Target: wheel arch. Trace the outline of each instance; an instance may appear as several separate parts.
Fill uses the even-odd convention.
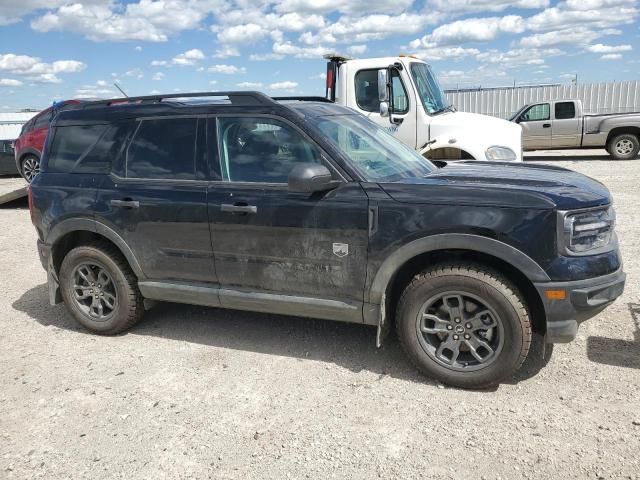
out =
[[[446,146],[428,150],[423,153],[424,157],[430,160],[475,160],[476,158],[469,152],[462,148]]]
[[[16,165],[20,173],[22,173],[22,163],[26,156],[35,156],[40,162],[41,153],[33,148],[27,147],[19,152],[16,156]]]
[[[630,134],[635,136],[640,142],[640,127],[632,126],[623,126],[619,127],[615,127],[608,133],[606,143],[608,145],[610,141],[614,138],[619,135],[626,134]]]
[[[62,222],[54,227],[47,238],[47,243],[51,245],[53,267],[57,275],[63,260],[67,253],[74,247],[96,241],[102,241],[110,244],[121,253],[136,276],[140,279],[146,278],[136,257],[133,252],[121,236],[111,228],[101,223],[91,219],[71,219]]]
[[[490,267],[501,273],[521,291],[530,309],[534,330],[543,334],[545,327],[544,306],[532,282],[549,281],[549,277],[537,263],[525,254],[511,246],[490,238],[466,234],[442,234],[413,241],[396,251],[385,260],[375,276],[369,291],[368,303],[384,306],[385,313],[381,312],[384,318],[392,319],[401,293],[415,275],[434,264],[455,261],[471,264],[478,264]]]

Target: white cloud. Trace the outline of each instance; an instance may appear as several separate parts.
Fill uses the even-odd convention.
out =
[[[60,60],[49,63],[42,62],[39,57],[33,57],[25,55],[10,54],[0,54],[0,71],[4,70],[17,75],[24,75],[30,80],[41,83],[59,83],[62,81],[56,74],[76,73],[83,70],[87,67],[84,63],[74,60]]]
[[[587,51],[594,53],[615,53],[619,52],[630,51],[633,49],[631,45],[611,45],[595,44],[587,47]]]
[[[439,46],[457,45],[470,42],[487,42],[493,40],[503,33],[521,33],[525,31],[525,21],[521,16],[515,15],[510,15],[502,17],[472,18],[457,21],[437,27],[432,33],[410,43],[411,48],[425,47],[427,48]]]
[[[308,77],[311,79],[316,80],[326,80],[327,76],[326,73],[322,72],[322,73]]]
[[[268,35],[269,31],[265,28],[257,24],[251,23],[248,24],[232,26],[222,30],[217,36],[218,40],[223,43],[230,44],[228,43],[235,44],[252,43],[262,39]]]
[[[208,70],[209,72],[216,73],[225,74],[229,75],[234,74],[245,73],[247,68],[234,66],[234,65],[219,64],[209,67]]]
[[[434,61],[438,61],[452,59],[459,59],[476,56],[481,52],[475,48],[453,47],[433,47],[431,48],[420,49],[413,52],[415,56],[429,62]]]
[[[521,38],[519,42],[523,47],[536,48],[549,47],[553,46],[570,44],[572,45],[590,43],[601,36],[601,32],[594,31],[588,28],[580,27],[571,28],[540,33]]]
[[[622,58],[622,54],[616,53],[609,53],[611,54],[606,54],[601,56],[600,59],[601,60],[618,60]]]
[[[351,54],[356,55],[360,55],[364,53],[367,49],[367,45],[362,44],[364,45],[353,45],[347,48],[347,51]]]
[[[282,90],[289,91],[293,90],[298,86],[298,82],[288,81],[281,81],[283,82],[278,82],[268,85],[268,88],[272,90]]]
[[[157,66],[155,67],[162,66],[167,66],[168,64],[168,62],[164,60],[154,60],[151,62],[151,66]]]
[[[123,95],[115,89],[106,85],[106,82],[99,81],[92,85],[84,85],[76,90],[73,96],[74,98],[83,99],[110,98],[116,97],[120,97]]]
[[[156,42],[166,41],[169,36],[185,30],[196,29],[209,14],[219,9],[223,4],[223,0],[141,0],[124,5],[116,2],[100,2],[93,5],[87,2],[80,3],[54,2],[62,5],[33,20],[30,24],[34,30],[43,32],[54,31],[69,31],[78,33],[93,41],[123,41],[136,40]]]
[[[312,58],[319,59],[323,55],[330,50],[322,46],[312,47],[302,47],[294,45],[288,42],[284,43],[279,43],[277,42],[273,44],[273,53],[285,56],[293,56],[299,58]]]
[[[367,0],[283,0],[275,7],[277,11],[284,12],[327,13],[334,11],[338,11],[344,13],[360,13],[364,11],[371,11],[377,13],[399,13],[411,6],[414,0],[377,0],[374,2]]]
[[[135,68],[126,72],[125,71],[124,76],[135,78],[139,80],[143,78],[144,78],[144,74],[140,68]]]
[[[213,56],[215,58],[226,58],[231,57],[240,56],[240,52],[239,52],[238,48],[230,46],[224,46],[220,48],[219,48]]]
[[[0,78],[0,86],[5,87],[9,86],[12,87],[18,86],[22,85],[22,82],[18,80],[14,79]]]
[[[542,68],[547,58],[563,55],[565,52],[559,49],[555,48],[537,49],[539,48],[517,48],[504,52],[492,49],[479,53],[476,57],[476,61],[486,64],[499,64],[506,68],[514,68],[524,66],[534,65],[539,68]]]
[[[638,9],[634,7],[636,0],[631,1],[621,0],[617,2],[608,2],[587,0],[583,2],[561,3],[554,7],[549,8],[527,19],[527,28],[534,31],[545,31],[563,29],[568,29],[572,27],[591,28],[606,28],[617,25],[633,23],[635,18],[638,14]],[[576,8],[578,3],[582,3],[584,8]]]
[[[152,80],[157,81],[163,80],[165,78],[165,74],[161,72],[157,72],[153,74],[152,79]]]
[[[482,12],[498,12],[510,8],[535,9],[549,7],[550,0],[454,0],[430,0],[428,3],[430,7],[437,11],[448,12],[454,12],[458,15],[462,14]]]
[[[143,48],[142,47],[138,45],[138,46],[135,47],[135,51],[138,51],[139,52],[143,50]]]
[[[185,66],[189,66],[194,65],[206,57],[201,50],[197,49],[191,49],[174,57],[170,62],[175,65]]]
[[[270,53],[266,54],[250,54],[249,59],[252,61],[263,61],[280,60],[286,57],[282,54]]]
[[[263,86],[263,84],[259,82],[242,82],[237,84],[237,87],[242,88],[255,89],[264,87]]]

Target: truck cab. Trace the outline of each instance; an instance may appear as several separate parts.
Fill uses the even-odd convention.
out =
[[[406,56],[364,59],[352,59],[335,55],[327,55],[327,74],[326,97],[336,103],[350,107],[386,129],[397,138],[427,158],[449,160],[469,159],[495,161],[522,161],[521,126],[493,117],[456,111],[448,102],[430,66],[426,63],[412,56]]]

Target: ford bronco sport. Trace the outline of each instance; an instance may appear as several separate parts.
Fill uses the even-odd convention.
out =
[[[611,194],[601,183],[569,170],[550,166],[483,162],[431,163],[361,115],[322,99],[274,99],[257,92],[223,92],[142,97],[86,103],[59,113],[53,121],[39,173],[29,189],[30,213],[38,234],[38,250],[48,278],[51,303],[63,301],[75,319],[94,333],[117,334],[139,322],[149,299],[377,325],[379,345],[392,324],[409,359],[425,374],[457,387],[482,388],[509,378],[526,358],[534,331],[545,335],[547,343],[572,341],[580,322],[596,314],[622,293],[625,279],[615,231]]]

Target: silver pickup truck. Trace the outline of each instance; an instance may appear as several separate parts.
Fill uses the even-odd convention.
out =
[[[523,149],[527,151],[549,149],[605,148],[614,159],[634,159],[640,150],[640,112],[635,113],[591,115],[583,113],[581,100],[557,100],[525,105],[509,119],[521,125],[523,138]]]

